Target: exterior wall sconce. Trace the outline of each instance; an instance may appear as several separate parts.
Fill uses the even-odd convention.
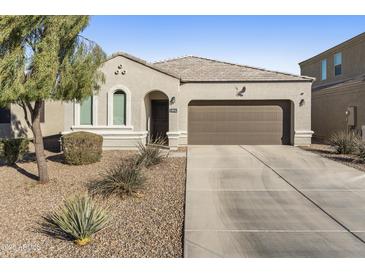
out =
[[[236,90],[238,91],[236,95],[237,96],[242,97],[246,91],[246,87],[244,85],[240,91],[236,86]]]
[[[303,99],[301,99],[299,103],[300,108],[301,107],[305,105],[305,100]]]
[[[171,96],[170,103],[170,104],[174,104],[176,100],[175,96],[173,96],[172,98]]]

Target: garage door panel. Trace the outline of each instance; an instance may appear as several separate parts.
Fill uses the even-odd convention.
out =
[[[268,123],[259,121],[260,122],[252,122],[240,121],[236,122],[228,121],[229,122],[219,121],[216,122],[212,121],[208,121],[206,122],[203,121],[199,122],[192,122],[189,128],[191,131],[214,132],[221,132],[225,133],[230,132],[244,132],[251,131],[262,132],[283,131],[282,121],[277,121]]]
[[[200,145],[205,144],[216,145],[243,144],[289,144],[290,140],[290,105],[289,101],[194,101],[189,105],[188,122],[188,143]]]
[[[194,145],[204,145],[208,144],[221,145],[234,144],[255,145],[259,144],[262,145],[278,145],[282,144],[281,138],[281,134],[259,134],[261,135],[247,133],[243,135],[243,134],[233,132],[228,134],[222,133],[218,133],[198,134],[194,136]]]

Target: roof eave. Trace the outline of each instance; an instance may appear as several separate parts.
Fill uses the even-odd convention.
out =
[[[347,45],[347,44],[359,39],[362,39],[364,35],[365,38],[365,32],[363,32],[349,39],[345,40],[345,41],[330,48],[319,53],[314,56],[307,59],[298,63],[300,65],[307,63],[314,59],[318,58],[319,56],[327,54],[335,50],[340,47]]]
[[[284,80],[186,80],[182,79],[181,82],[182,83],[274,83],[281,82],[285,83],[294,82],[312,82],[314,81],[314,77],[310,79]]]
[[[144,60],[129,54],[124,52],[118,52],[114,53],[105,60],[104,63],[116,57],[121,56],[125,58],[133,61],[150,68],[177,79],[179,80],[181,79],[179,75],[172,73],[171,72],[164,69],[162,69]]]

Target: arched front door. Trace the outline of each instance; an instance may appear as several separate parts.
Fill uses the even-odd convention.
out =
[[[145,96],[146,111],[147,125],[146,125],[149,135],[149,141],[154,141],[160,138],[164,138],[166,146],[168,144],[168,140],[167,133],[169,130],[169,101],[168,96],[164,93],[160,91],[153,91],[149,93]]]
[[[163,99],[165,100],[151,100],[151,138],[152,140],[156,140],[158,138],[163,138],[167,140],[167,133],[169,129],[169,103],[167,99]]]

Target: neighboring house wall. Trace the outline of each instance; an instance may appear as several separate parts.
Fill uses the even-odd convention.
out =
[[[59,134],[63,131],[63,127],[64,109],[63,103],[59,102],[50,101],[45,103],[44,114],[44,123],[41,123],[41,127],[43,136],[46,137],[55,135]],[[13,104],[10,106],[11,112],[11,122],[8,133],[5,137],[17,137],[26,136],[30,138],[34,138],[32,132],[28,127],[25,121],[23,109],[19,105]],[[29,120],[31,116],[28,114]]]
[[[347,130],[346,112],[349,106],[357,106],[356,119],[356,125],[354,128],[357,132],[361,132],[361,128],[365,123],[365,48],[365,32],[359,35],[307,60],[300,63],[301,70],[301,74],[317,78],[313,83],[312,92],[312,127],[314,131],[314,137],[322,141],[326,141],[332,133],[341,130]],[[342,74],[335,76],[334,57],[335,53],[341,53],[342,57]],[[327,70],[326,79],[322,81],[322,60],[327,60]]]
[[[307,60],[300,63],[301,70],[301,74],[308,76],[315,77],[316,79],[313,83],[313,88],[338,82],[344,81],[344,80],[356,77],[358,75],[365,73],[365,33],[361,35],[328,50],[312,58]],[[342,74],[335,77],[334,68],[334,54],[338,53],[342,53]],[[325,59],[327,60],[327,80],[321,80],[321,61]]]
[[[345,112],[349,106],[357,106],[356,121],[356,128],[357,132],[361,133],[361,126],[365,124],[365,82],[358,82],[358,83],[345,86],[335,87],[313,92],[312,97],[312,113],[313,117],[312,122],[312,127],[315,132],[315,137],[327,143],[329,137],[332,133],[337,131],[346,130],[347,126],[347,122]]]

